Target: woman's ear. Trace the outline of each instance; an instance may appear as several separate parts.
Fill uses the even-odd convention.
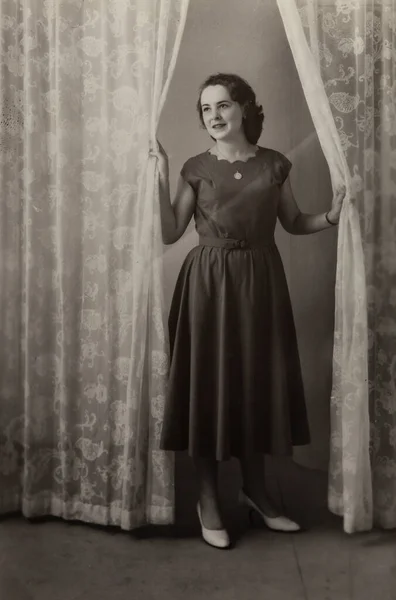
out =
[[[247,102],[246,101],[242,108],[242,118],[245,119],[246,119],[248,111],[249,105],[251,103]]]

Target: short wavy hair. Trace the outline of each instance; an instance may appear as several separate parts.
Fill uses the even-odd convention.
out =
[[[210,76],[203,82],[199,89],[199,96],[197,104],[197,109],[201,124],[205,127],[202,110],[201,101],[201,97],[204,90],[210,86],[221,85],[227,89],[232,100],[238,102],[244,111],[244,117],[242,123],[245,135],[249,143],[256,144],[260,137],[262,132],[264,119],[263,107],[256,102],[256,95],[251,86],[242,78],[236,74],[218,73]]]

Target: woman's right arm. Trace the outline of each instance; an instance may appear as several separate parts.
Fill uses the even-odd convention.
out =
[[[185,231],[194,213],[196,200],[194,191],[188,183],[180,175],[175,197],[172,203],[170,198],[169,177],[168,159],[166,154],[161,145],[159,145],[159,152],[157,156],[159,169],[159,184],[160,206],[162,235],[163,243],[167,245],[172,244],[179,240]]]

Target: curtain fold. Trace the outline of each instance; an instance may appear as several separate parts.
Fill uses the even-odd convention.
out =
[[[165,524],[174,520],[174,456],[159,450],[169,356],[163,297],[162,258],[156,165],[149,155],[175,64],[190,0],[71,0],[34,3],[2,0],[0,7],[0,180],[2,199],[0,210],[1,244],[0,279],[0,513],[21,510],[27,516],[52,515],[133,529],[146,523]]]
[[[330,510],[344,518],[344,530],[350,532],[370,529],[373,524],[388,528],[396,527],[396,360],[396,329],[395,310],[396,271],[394,267],[396,251],[396,206],[394,200],[396,185],[395,155],[396,131],[396,1],[391,0],[277,0],[292,52],[318,136],[328,163],[334,188],[343,180],[348,191],[339,226],[335,304],[335,329],[333,371],[333,387],[330,406],[331,414],[330,464],[328,501]]]

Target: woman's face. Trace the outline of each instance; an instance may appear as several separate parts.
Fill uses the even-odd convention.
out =
[[[217,140],[231,139],[240,135],[242,128],[243,111],[238,102],[232,100],[226,87],[219,85],[207,86],[203,91],[201,97],[201,106],[203,121],[206,128],[211,137]]]

